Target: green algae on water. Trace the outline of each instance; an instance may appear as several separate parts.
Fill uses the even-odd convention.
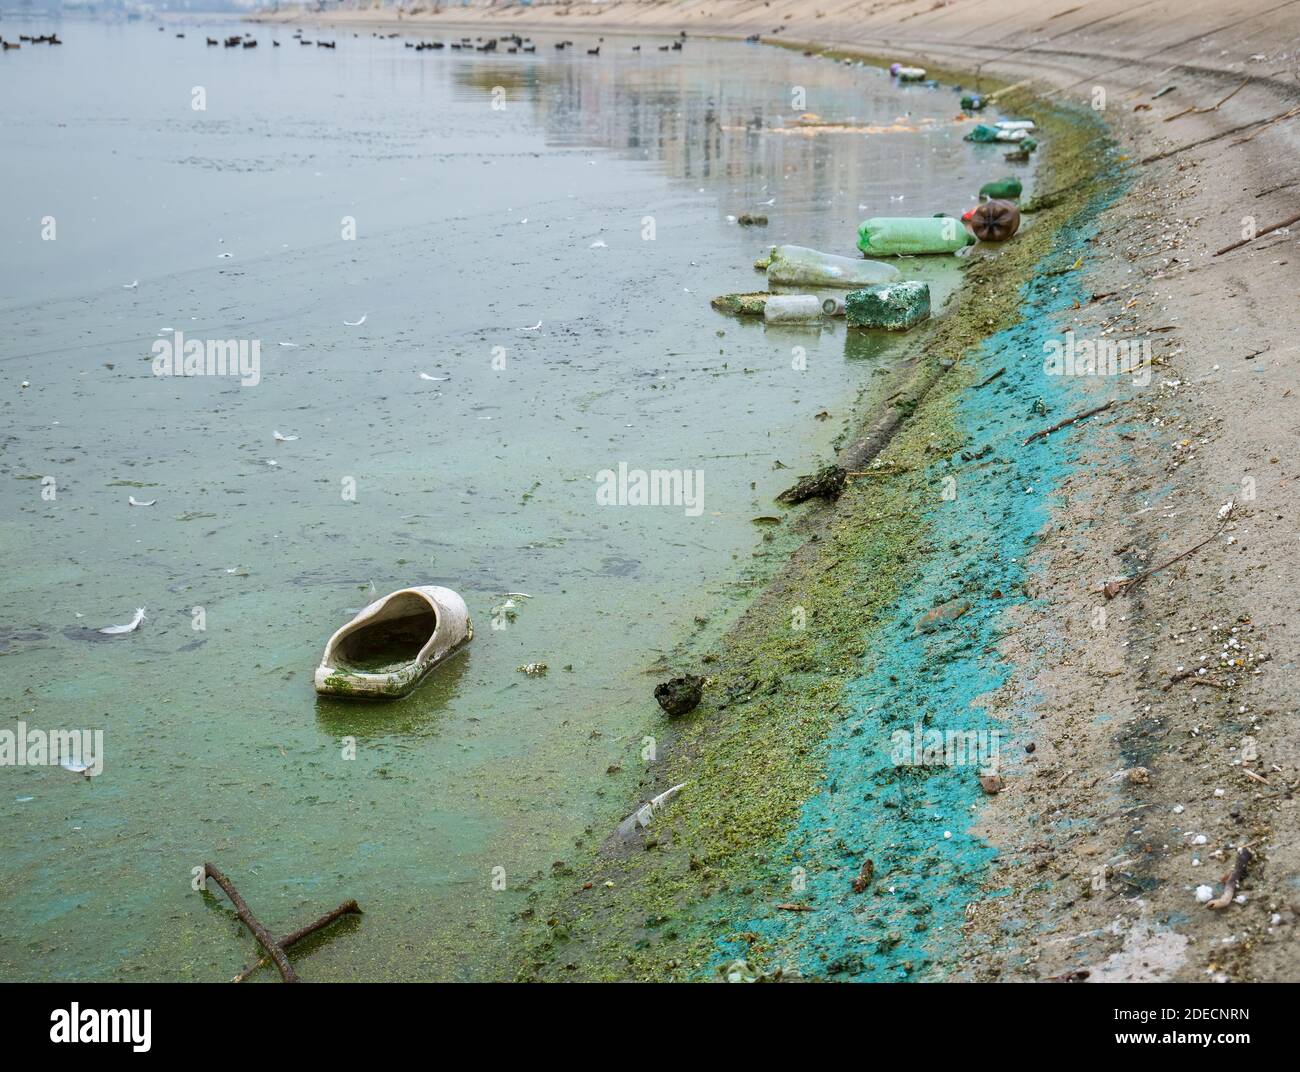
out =
[[[709,978],[715,964],[737,956],[759,965],[789,953],[792,929],[815,925],[816,913],[797,913],[798,924],[783,924],[777,905],[806,898],[810,889],[850,897],[815,860],[791,857],[788,840],[804,807],[829,773],[826,739],[837,726],[852,734],[854,713],[866,700],[847,691],[891,623],[897,626],[903,592],[919,607],[925,593],[912,590],[941,549],[930,511],[937,497],[934,463],[956,457],[968,445],[962,417],[963,394],[986,376],[972,356],[983,341],[1019,323],[1023,283],[1059,243],[1069,249],[1079,233],[1065,227],[1106,179],[1097,172],[1109,149],[1097,122],[1063,108],[1048,108],[1019,91],[1001,102],[1020,111],[1033,108],[1045,135],[1044,177],[1067,194],[1037,216],[1012,244],[978,249],[969,264],[959,310],[923,330],[914,358],[927,366],[949,364],[868,473],[858,474],[834,508],[816,507],[801,522],[806,541],[713,652],[701,653],[711,679],[702,704],[662,749],[643,787],[690,782],[642,848],[620,854],[589,847],[576,879],[535,887],[529,897],[551,907],[528,915],[519,960],[520,977],[678,979]],[[941,970],[928,950],[951,956],[963,898],[977,891],[988,851],[968,842],[950,886],[902,901],[901,912],[877,919],[869,944],[800,966],[833,977],[916,978]],[[852,829],[838,833],[833,873],[851,876],[863,852],[881,856],[877,874],[897,856],[857,842]],[[919,775],[902,769],[875,792],[907,808],[908,780]],[[927,850],[922,863],[947,875],[942,858]],[[878,392],[863,399],[866,413],[885,401]],[[861,910],[873,919],[881,911],[866,899]],[[935,604],[959,594],[934,590]]]

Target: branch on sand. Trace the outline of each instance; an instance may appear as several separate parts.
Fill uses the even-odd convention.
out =
[[[1164,122],[1169,122],[1190,114],[1204,114],[1210,112],[1217,111],[1221,105],[1225,103],[1242,90],[1253,79],[1248,76],[1244,81],[1228,94],[1213,105],[1205,107],[1189,107],[1180,112],[1165,118]]]
[[[203,866],[205,891],[207,879],[212,879],[226,893],[236,910],[237,915],[267,952],[269,961],[274,962],[284,982],[289,983],[299,982],[298,977],[285,952],[285,947],[332,922],[343,914],[360,911],[355,901],[347,902],[320,919],[280,941],[276,940],[265,926],[258,920],[233,884],[220,870],[206,862]],[[237,980],[256,968],[246,970]]]
[[[1071,417],[1066,418],[1047,428],[1035,432],[1025,439],[1022,445],[1028,445],[1036,440],[1084,419],[1108,410],[1116,404],[1116,400],[1111,400],[1101,405],[1090,409]]]
[[[1289,218],[1259,231],[1251,237],[1228,245],[1214,252],[1213,256],[1218,256],[1249,244],[1259,238],[1274,232],[1288,227],[1300,221],[1300,213]]]
[[[1206,903],[1206,907],[1212,909],[1222,909],[1228,907],[1232,902],[1238,887],[1244,876],[1245,870],[1253,856],[1248,848],[1243,847],[1239,852],[1231,872],[1224,878],[1224,889],[1220,896]]]
[[[1108,581],[1101,588],[1107,601],[1131,590],[1156,573],[1194,554],[1222,534],[1231,518],[1231,509],[1223,514],[1220,526],[1209,536],[1192,547],[1158,565],[1145,570],[1131,578],[1124,578]],[[1170,686],[1180,679],[1176,677],[1169,682]]]
[[[1266,119],[1249,121],[1217,134],[1206,137],[1190,143],[1143,158],[1140,163],[1147,164],[1168,158],[1190,150],[1257,127],[1264,127],[1289,118],[1300,113],[1300,108],[1293,108]]]

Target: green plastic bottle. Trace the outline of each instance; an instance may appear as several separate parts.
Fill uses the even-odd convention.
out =
[[[1003,179],[984,184],[979,190],[979,196],[983,199],[1008,200],[1018,199],[1022,191],[1022,185],[1019,179],[1013,176],[1008,176]]]
[[[974,239],[956,218],[949,217],[930,217],[926,218],[873,218],[863,221],[859,228],[858,248],[867,256],[905,255],[951,253],[973,243]]]

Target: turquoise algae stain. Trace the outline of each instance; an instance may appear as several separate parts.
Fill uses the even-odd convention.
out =
[[[773,862],[792,902],[811,907],[809,912],[775,911],[735,928],[763,936],[771,963],[798,968],[806,976],[862,981],[936,978],[956,953],[966,904],[989,895],[981,883],[995,851],[969,831],[973,811],[983,796],[978,777],[988,760],[1024,755],[1018,727],[1031,713],[1013,713],[1013,724],[998,720],[979,700],[1005,683],[1012,668],[996,652],[1004,609],[1025,601],[1026,556],[1049,517],[1051,500],[1080,448],[1057,434],[1022,446],[1025,436],[1087,406],[1076,383],[1042,374],[1043,342],[1065,328],[1061,315],[1087,300],[1078,273],[1047,275],[1047,263],[1077,256],[1096,229],[1095,219],[1120,193],[1117,176],[1057,233],[1052,251],[1022,290],[1023,319],[990,337],[971,356],[980,379],[1005,366],[1007,373],[985,388],[964,390],[956,403],[956,425],[964,436],[963,452],[930,468],[935,504],[927,513],[934,552],[918,563],[919,575],[869,645],[863,673],[845,687],[845,711],[827,742],[826,778]],[[934,732],[960,734],[969,751],[933,752]],[[917,630],[917,620],[943,603],[952,603],[936,627]],[[723,960],[746,955],[731,933],[716,943]],[[853,884],[867,858],[875,867],[867,890],[854,893]]]

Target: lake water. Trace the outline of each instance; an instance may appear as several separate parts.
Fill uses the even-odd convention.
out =
[[[859,392],[894,355],[887,339],[843,328],[777,330],[714,313],[710,296],[764,287],[751,262],[768,245],[787,241],[850,255],[864,216],[963,211],[987,173],[988,149],[962,143],[953,90],[895,87],[885,73],[742,44],[690,41],[680,54],[608,37],[598,59],[539,38],[535,55],[429,51],[333,27],[334,50],[296,44],[290,28],[4,21],[4,37],[59,30],[64,46],[25,45],[0,61],[3,212],[0,216],[0,508],[0,687],[7,727],[103,730],[104,772],[92,780],[56,767],[0,766],[0,977],[224,980],[249,960],[255,944],[230,913],[191,889],[192,870],[208,859],[225,871],[271,930],[286,932],[354,896],[367,915],[294,958],[306,979],[468,978],[502,975],[519,881],[571,853],[575,837],[636,805],[635,753],[663,723],[649,692],[701,618],[716,635],[771,564],[753,517],[775,512],[771,497],[827,456]],[[474,642],[406,700],[368,706],[316,699],[310,680],[327,636],[374,595],[416,583],[442,583],[464,594],[477,627]],[[703,471],[703,508],[597,506],[597,472],[628,467]],[[155,376],[152,346],[179,331],[191,339],[243,340],[260,346],[259,378]],[[955,260],[907,272],[932,280],[938,305],[958,277]],[[790,132],[800,111],[869,130]],[[96,629],[129,621],[138,606],[148,614],[139,631],[106,639]],[[492,616],[508,592],[529,593],[512,621]],[[258,38],[256,50],[204,46],[234,32]],[[728,216],[767,212],[768,228],[741,228]]]

